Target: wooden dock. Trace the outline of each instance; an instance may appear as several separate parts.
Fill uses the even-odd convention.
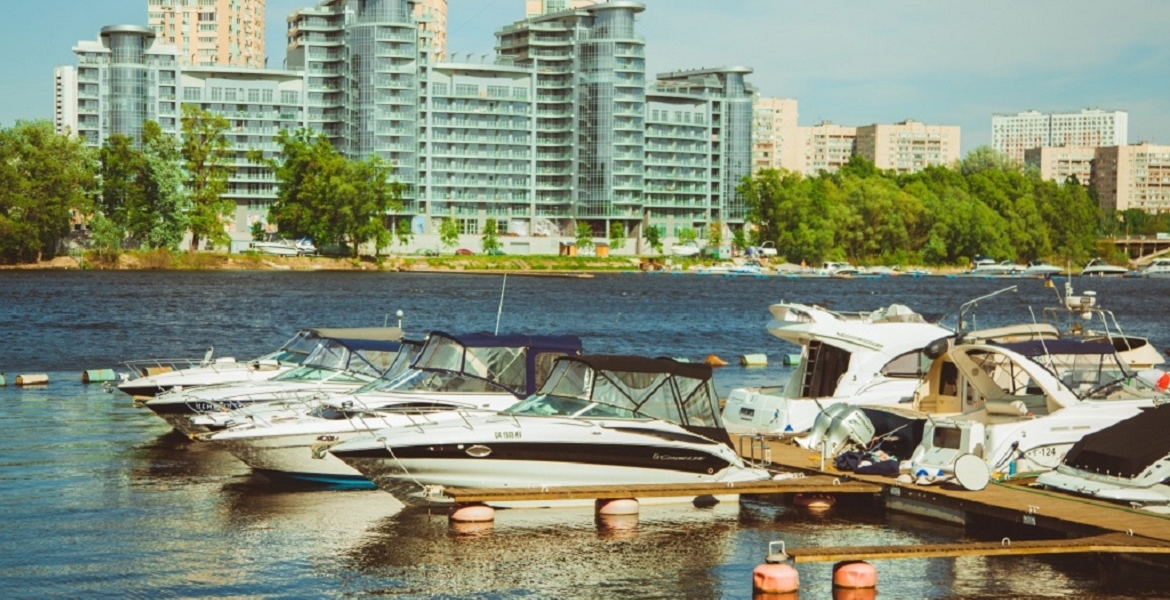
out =
[[[842,548],[791,548],[784,552],[798,562],[875,558],[919,558],[948,556],[1022,554],[1062,554],[1083,552],[1142,553],[1170,554],[1170,516],[1130,507],[1027,486],[1028,481],[992,482],[984,490],[970,491],[951,485],[923,486],[898,482],[892,477],[838,472],[830,466],[820,472],[820,454],[783,441],[769,441],[766,453],[774,467],[831,476],[882,487],[882,498],[889,508],[963,524],[975,516],[989,517],[1022,527],[1021,537],[1034,537],[1039,533],[1055,531],[1073,537],[1035,541],[974,542],[955,544]],[[764,454],[757,442],[754,453],[759,460]]]
[[[458,504],[481,502],[551,501],[593,499],[659,498],[715,496],[734,494],[750,494],[755,495],[812,493],[827,494],[876,494],[882,492],[882,485],[856,481],[844,481],[831,475],[815,475],[787,479],[720,484],[655,484],[612,486],[553,486],[542,488],[447,488],[443,493]]]

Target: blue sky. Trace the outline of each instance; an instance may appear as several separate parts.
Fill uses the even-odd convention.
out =
[[[1170,143],[1170,2],[1163,0],[984,0],[976,2],[925,0],[838,0],[830,3],[793,0],[645,0],[638,29],[647,41],[648,73],[739,64],[755,69],[750,81],[765,95],[797,98],[801,126],[826,120],[845,125],[863,125],[913,119],[927,123],[962,126],[963,152],[990,142],[990,115],[1028,110],[1073,111],[1088,107],[1129,111],[1129,142]],[[0,34],[0,127],[22,119],[52,118],[52,67],[76,64],[71,49],[81,39],[95,39],[102,25],[146,22],[146,0],[6,0]],[[523,17],[524,0],[449,0],[449,49],[454,52],[491,53],[496,29]],[[295,8],[313,4],[311,0],[267,0],[269,65],[279,66],[284,58],[284,18]]]

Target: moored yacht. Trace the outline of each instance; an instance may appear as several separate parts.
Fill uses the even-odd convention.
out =
[[[985,463],[989,473],[1008,474],[1054,470],[1071,446],[1086,435],[1131,417],[1152,406],[1163,394],[1146,378],[1127,369],[1110,344],[1072,340],[1055,340],[998,345],[980,344],[958,345],[948,352],[929,393],[915,400],[914,408],[924,414],[921,441],[910,457],[910,472],[916,476],[939,477],[954,473],[955,465],[962,455],[975,455]]]
[[[282,406],[270,411],[246,409],[231,415],[234,425],[196,438],[220,444],[255,470],[284,477],[340,485],[373,485],[360,473],[326,452],[326,448],[375,429],[407,425],[419,421],[435,423],[460,418],[459,410],[502,410],[535,393],[540,383],[545,382],[555,357],[579,355],[582,343],[576,336],[537,336],[476,334],[458,335],[433,331],[409,368],[395,377],[382,379],[350,393],[331,395],[297,407]]]
[[[809,428],[822,408],[833,403],[896,403],[911,398],[930,362],[922,353],[930,343],[953,336],[953,331],[928,320],[903,305],[894,305],[867,313],[842,313],[815,306],[792,303],[779,303],[768,307],[773,318],[767,325],[768,333],[802,347],[801,360],[784,386],[733,389],[725,403],[722,419],[729,432],[745,434],[758,433],[798,433]]]
[[[392,364],[400,348],[401,330],[397,328],[365,328],[338,331],[347,337],[319,337],[310,355],[297,367],[265,381],[205,386],[194,389],[177,389],[159,395],[147,401],[145,406],[186,435],[206,429],[192,423],[191,417],[202,413],[230,411],[257,403],[297,397],[323,392],[355,389],[380,377]]]
[[[468,414],[453,422],[430,424],[419,419],[408,426],[390,427],[334,446],[328,450],[404,502],[413,504],[433,502],[435,487],[488,488],[531,488],[668,483],[726,483],[770,479],[769,472],[747,466],[735,451],[721,423],[710,365],[629,356],[602,355],[558,358],[550,376],[538,394],[502,412],[477,416]]]
[[[1170,278],[1170,258],[1159,258],[1154,260],[1139,272],[1141,276],[1149,278]]]
[[[1035,486],[1136,506],[1155,512],[1170,514],[1170,437],[1165,434],[1170,427],[1170,406],[1164,403],[1109,427],[1089,434],[1073,445],[1059,466],[1055,470],[1041,474],[1035,482]],[[1165,391],[1170,375],[1160,382],[1156,386]]]
[[[1111,265],[1102,259],[1096,258],[1089,261],[1081,272],[1081,276],[1086,277],[1120,277],[1124,276],[1128,273],[1128,269],[1119,266]]]
[[[151,397],[176,387],[186,389],[209,385],[267,380],[291,369],[302,362],[316,345],[319,338],[334,335],[341,330],[329,329],[301,329],[292,338],[275,351],[248,361],[238,361],[232,357],[213,357],[213,349],[209,349],[202,359],[153,359],[133,360],[125,363],[131,372],[117,387],[121,391],[137,398]]]
[[[1063,269],[1059,267],[1050,264],[1044,261],[1031,261],[1023,270],[1020,274],[1022,277],[1037,278],[1050,278],[1063,273]]]

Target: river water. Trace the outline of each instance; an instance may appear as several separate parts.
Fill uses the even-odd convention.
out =
[[[867,280],[752,278],[655,274],[608,274],[589,279],[349,272],[112,272],[0,271],[0,368],[10,384],[0,390],[0,419],[6,426],[0,442],[0,581],[6,598],[58,597],[325,598],[382,596],[410,598],[751,598],[751,574],[775,539],[792,546],[915,544],[1029,535],[1028,531],[971,530],[845,501],[824,515],[811,514],[774,498],[754,498],[710,508],[646,506],[633,524],[598,524],[586,510],[499,511],[493,526],[453,530],[443,513],[407,510],[383,492],[322,490],[269,481],[215,447],[187,442],[146,409],[135,408],[126,395],[79,383],[85,369],[114,368],[129,359],[195,357],[214,345],[216,355],[250,358],[273,350],[299,327],[392,325],[401,309],[406,331],[493,332],[578,334],[589,352],[701,358],[713,353],[733,364],[715,375],[722,394],[739,385],[778,383],[788,375],[781,358],[798,350],[766,334],[767,305],[782,300],[822,304],[838,310],[870,310],[899,302],[924,313],[947,314],[952,326],[960,303],[1015,284],[1019,290],[980,303],[972,318],[981,327],[1029,320],[1056,297],[1041,281],[934,277]],[[1091,557],[1008,557],[883,561],[877,563],[881,598],[1164,597],[1170,575]],[[1075,280],[1076,286],[1095,290],[1129,333],[1148,337],[1164,350],[1170,343],[1166,301],[1170,280]],[[801,598],[831,598],[831,564],[801,564]],[[11,382],[20,373],[49,373],[48,386],[17,388]],[[748,369],[735,365],[740,354],[767,353],[769,367]]]

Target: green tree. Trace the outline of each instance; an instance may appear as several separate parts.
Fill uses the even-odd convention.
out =
[[[0,129],[0,256],[9,261],[40,260],[47,254],[54,254],[71,229],[70,218],[76,215],[91,215],[94,209],[93,194],[96,190],[97,156],[78,139],[55,134],[52,123],[45,121],[19,121],[12,128]]]
[[[680,242],[697,241],[697,232],[692,228],[687,228],[683,228],[678,231],[678,238]]]
[[[575,231],[575,241],[578,248],[582,249],[593,246],[593,231],[591,225],[585,222],[578,222]]]
[[[158,124],[148,120],[143,126],[141,155],[142,159],[141,195],[137,198],[139,202],[131,206],[128,214],[127,229],[131,236],[142,241],[149,248],[162,248],[177,250],[188,227],[187,215],[188,207],[183,189],[182,157],[179,144],[174,137],[164,132]]]
[[[723,245],[723,224],[718,221],[713,221],[708,228],[708,243],[709,245],[717,248]]]
[[[458,244],[460,231],[458,222],[453,218],[448,216],[443,219],[440,225],[439,231],[440,241],[441,245],[445,248],[453,248]]]
[[[408,219],[400,218],[397,223],[395,233],[398,243],[405,248],[410,244],[413,238],[413,232],[411,226],[411,221]]]
[[[227,244],[230,238],[224,229],[224,222],[234,211],[235,203],[229,199],[224,199],[223,194],[227,191],[228,179],[233,171],[231,145],[225,134],[230,125],[226,118],[189,104],[183,104],[182,109],[182,122],[183,142],[181,152],[186,172],[186,186],[190,201],[188,220],[192,236],[191,247],[193,251],[199,249],[201,241],[205,239],[212,245]]]
[[[614,249],[625,249],[627,242],[627,237],[625,225],[622,221],[613,221],[610,226],[608,239],[610,247]]]
[[[348,160],[338,152],[324,135],[299,130],[293,133],[283,131],[278,134],[277,141],[281,148],[279,158],[266,158],[256,151],[249,153],[249,160],[272,167],[278,184],[277,200],[269,208],[269,220],[284,234],[293,237],[310,237],[319,245],[337,244],[347,249],[351,257],[358,258],[361,245],[371,242],[376,252],[391,243],[392,235],[385,225],[385,215],[399,209],[403,184],[390,180],[391,170],[380,158],[374,157],[361,161]]]
[[[250,225],[250,233],[252,241],[257,242],[265,240],[266,236],[265,228],[263,222],[257,220]]]
[[[741,251],[746,250],[749,244],[748,243],[747,234],[744,228],[740,227],[741,228],[735,228],[732,232],[732,244],[734,248]]]
[[[501,249],[501,244],[498,235],[498,225],[496,219],[487,219],[485,223],[484,230],[482,236],[482,249],[485,253]]]
[[[105,255],[121,249],[129,228],[130,214],[143,204],[145,160],[142,154],[135,146],[134,140],[122,135],[113,135],[106,139],[99,151],[101,182],[98,206],[99,216],[104,217],[97,225],[102,231],[101,252]]]
[[[654,252],[661,254],[663,250],[663,245],[661,237],[661,232],[657,226],[651,225],[647,225],[644,229],[644,238],[646,242]]]

